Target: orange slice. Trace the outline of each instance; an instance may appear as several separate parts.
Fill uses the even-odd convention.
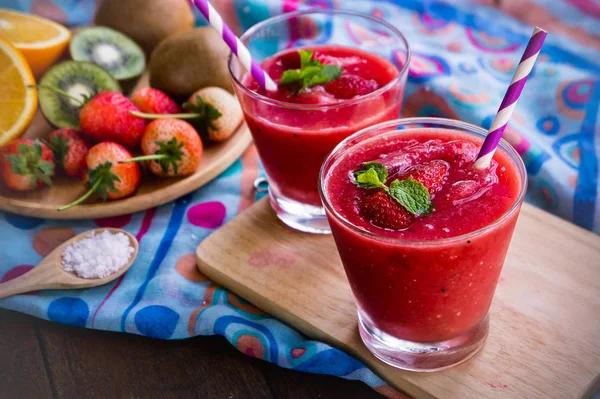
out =
[[[37,90],[28,88],[27,85],[35,84],[34,78],[25,58],[12,44],[0,38],[0,147],[6,144],[23,133],[31,121],[37,109]]]
[[[38,77],[61,55],[70,40],[71,34],[69,30],[63,26],[47,19],[4,9],[0,9],[0,37],[12,43],[22,53],[29,64],[34,75]]]

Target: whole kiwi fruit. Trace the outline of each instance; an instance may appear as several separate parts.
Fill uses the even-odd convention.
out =
[[[209,86],[216,86],[232,92],[232,86],[228,70],[227,61],[229,49],[215,30],[209,27],[202,27],[171,36],[160,43],[152,53],[149,64],[150,82],[151,87],[164,91],[176,97],[183,97],[188,96],[199,89]]]
[[[148,55],[164,39],[174,34],[187,31],[193,28],[195,20],[190,4],[185,0],[102,0],[97,10],[95,18],[96,25],[106,26],[114,29],[128,36],[141,46]]]

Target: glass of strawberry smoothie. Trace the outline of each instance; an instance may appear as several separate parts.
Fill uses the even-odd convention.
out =
[[[320,177],[320,191],[335,241],[357,304],[361,337],[372,353],[384,362],[402,369],[417,371],[433,371],[447,368],[467,360],[482,347],[488,332],[488,313],[525,193],[527,181],[525,168],[519,154],[505,141],[501,142],[489,168],[478,171],[471,166],[487,132],[482,128],[455,120],[432,118],[409,118],[379,124],[356,133],[340,143],[324,163]],[[429,201],[420,215],[410,212],[423,200]]]
[[[246,122],[251,132],[268,179],[270,203],[280,219],[289,226],[300,231],[315,233],[329,233],[330,231],[318,192],[318,175],[320,167],[331,150],[345,138],[363,128],[398,117],[408,70],[409,50],[406,40],[398,30],[383,20],[359,13],[333,10],[315,10],[286,14],[266,20],[249,29],[241,38],[253,56],[278,85],[278,91],[272,92],[261,89],[255,80],[241,67],[236,58],[230,56],[229,65],[234,87],[243,109]],[[305,80],[284,83],[286,70],[302,71],[309,64],[318,68],[338,68],[337,76],[321,83],[305,85]],[[352,47],[343,46],[350,40]]]

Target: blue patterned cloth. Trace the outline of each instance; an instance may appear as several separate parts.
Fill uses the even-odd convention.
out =
[[[488,128],[531,32],[532,26],[510,16],[528,15],[528,23],[536,23],[550,32],[505,136],[522,156],[527,166],[530,180],[528,201],[590,230],[600,233],[600,221],[598,180],[600,85],[600,6],[592,0],[503,0],[499,9],[492,7],[493,1],[449,2],[412,0],[352,2],[352,9],[384,18],[403,31],[412,47],[413,55],[404,104],[404,115],[455,117]],[[125,332],[165,339],[178,339],[198,335],[222,334],[242,352],[297,370],[361,380],[391,398],[399,395],[359,362],[340,351],[320,342],[312,341],[203,277],[195,270],[193,252],[200,241],[254,200],[253,195],[243,191],[244,179],[261,174],[255,152],[250,150],[221,176],[197,191],[160,208],[108,220],[72,221],[41,220],[0,213],[0,277],[5,281],[20,275],[39,262],[52,243],[98,225],[123,227],[140,238],[140,254],[132,268],[123,278],[112,284],[88,290],[40,292],[0,300],[0,306],[54,321],[83,327]],[[340,7],[344,2],[327,0],[214,0],[215,5],[235,29],[241,31],[270,16],[307,7]],[[11,7],[47,16],[70,25],[88,24],[96,4],[91,0],[57,0],[53,2],[36,0],[0,0],[0,7]],[[367,33],[342,27],[342,31],[331,33],[346,37],[349,45],[366,38]]]

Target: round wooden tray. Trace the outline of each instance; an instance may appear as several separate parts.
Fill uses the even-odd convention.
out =
[[[58,207],[71,202],[83,194],[86,189],[80,180],[63,176],[60,172],[54,177],[52,186],[34,191],[22,193],[9,190],[0,180],[0,210],[33,217],[60,219],[82,219],[110,217],[144,210],[164,204],[197,189],[216,177],[233,163],[241,155],[251,142],[251,136],[244,122],[231,137],[225,142],[205,146],[201,163],[195,174],[182,178],[159,178],[144,170],[141,184],[136,194],[130,197],[116,201],[98,202],[90,200],[86,203],[61,212],[56,211]],[[53,130],[39,110],[23,137],[33,138],[43,137]],[[144,75],[136,87],[147,85],[147,79]]]

